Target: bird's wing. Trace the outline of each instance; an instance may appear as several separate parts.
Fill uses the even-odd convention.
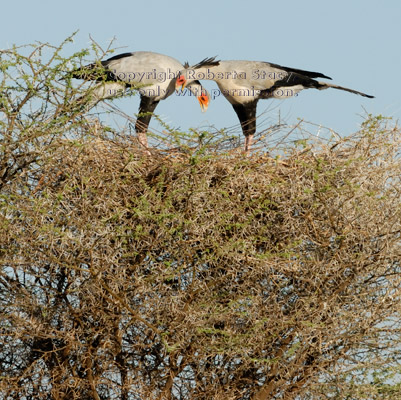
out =
[[[294,73],[305,76],[311,78],[323,78],[331,80],[332,78],[329,77],[323,74],[318,72],[314,72],[305,70],[288,67],[282,66],[277,64],[265,62],[264,64],[268,65],[272,68],[279,69],[288,73]]]
[[[281,65],[265,62],[238,60],[236,61],[220,61],[219,70],[223,72],[224,78],[220,79],[218,85],[224,87],[228,84],[223,81],[230,80],[229,84],[239,87],[247,86],[259,90],[265,90],[277,86],[278,82],[284,83],[287,82],[286,86],[302,84],[296,80],[308,81],[318,77],[330,78],[323,74],[316,72],[308,71],[280,66]]]

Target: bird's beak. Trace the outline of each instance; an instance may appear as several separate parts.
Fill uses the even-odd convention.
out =
[[[199,101],[202,112],[206,112],[207,108],[208,110],[209,101],[209,97],[204,95],[197,97],[198,101]]]

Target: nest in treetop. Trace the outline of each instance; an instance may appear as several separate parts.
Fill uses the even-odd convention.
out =
[[[353,354],[359,368],[361,351],[372,349],[368,365],[376,367],[381,349],[399,348],[399,326],[389,326],[387,316],[400,314],[399,274],[401,217],[401,136],[398,130],[379,129],[367,124],[357,135],[333,143],[316,142],[304,149],[288,145],[280,160],[258,152],[248,157],[238,151],[184,152],[166,150],[143,154],[137,144],[125,136],[108,139],[89,135],[73,140],[55,140],[46,147],[39,167],[9,182],[0,233],[4,245],[2,256],[8,269],[24,283],[3,285],[25,313],[5,324],[9,343],[3,352],[21,348],[21,330],[25,334],[26,356],[46,361],[46,368],[38,364],[41,377],[56,376],[53,390],[63,391],[67,385],[84,393],[88,386],[86,379],[69,380],[77,371],[86,370],[88,361],[95,363],[98,377],[131,375],[125,388],[148,399],[160,394],[158,382],[191,365],[192,378],[180,384],[195,397],[221,399],[238,398],[246,386],[255,393],[261,392],[294,394],[294,383],[302,375],[298,389],[323,393],[321,374],[332,376],[330,367],[340,365],[354,374]],[[260,378],[268,377],[272,383],[261,389]],[[149,348],[155,360],[148,363]],[[277,374],[286,378],[276,383]],[[378,340],[379,329],[386,330]],[[144,384],[144,373],[150,377]],[[15,308],[12,301],[5,306]]]

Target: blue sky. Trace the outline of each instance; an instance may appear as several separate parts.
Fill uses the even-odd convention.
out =
[[[262,128],[277,122],[279,116],[289,124],[296,124],[299,118],[333,129],[344,136],[358,129],[365,113],[379,114],[399,120],[401,113],[401,98],[399,94],[401,87],[401,2],[390,0],[384,2],[365,0],[326,2],[314,0],[288,0],[284,2],[266,0],[246,1],[241,0],[219,1],[140,1],[118,0],[113,2],[103,0],[35,1],[21,0],[2,4],[2,22],[0,26],[0,49],[39,41],[57,45],[74,31],[79,30],[74,42],[64,49],[67,55],[89,46],[89,34],[105,48],[113,37],[119,52],[146,50],[163,53],[193,64],[206,57],[217,55],[221,59],[241,59],[273,62],[281,65],[320,72],[332,77],[334,83],[377,96],[373,100],[332,89],[323,91],[305,90],[292,100],[261,100],[258,105],[258,115],[266,111]],[[203,114],[195,98],[181,98],[174,95],[159,104],[156,111],[166,122],[183,129],[212,125],[218,129],[238,124],[237,117],[229,103],[221,96],[211,103],[207,112]],[[139,97],[115,100],[114,104],[130,114],[138,111]],[[216,88],[214,81],[203,84],[209,89]],[[158,127],[155,120],[150,127]]]

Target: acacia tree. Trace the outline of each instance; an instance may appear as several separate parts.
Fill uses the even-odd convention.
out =
[[[369,117],[355,136],[329,143],[314,141],[308,148],[288,147],[284,159],[257,153],[247,159],[235,151],[221,152],[209,148],[187,146],[186,152],[153,151],[151,156],[141,154],[131,138],[83,117],[83,110],[71,100],[77,93],[68,81],[58,81],[70,64],[77,63],[87,53],[78,53],[68,59],[60,57],[61,47],[38,45],[25,57],[16,49],[1,53],[2,84],[0,103],[2,141],[0,215],[0,395],[6,399],[303,399],[384,399],[399,394],[398,378],[400,338],[400,132],[380,117]],[[391,379],[387,381],[378,375],[392,372]]]

